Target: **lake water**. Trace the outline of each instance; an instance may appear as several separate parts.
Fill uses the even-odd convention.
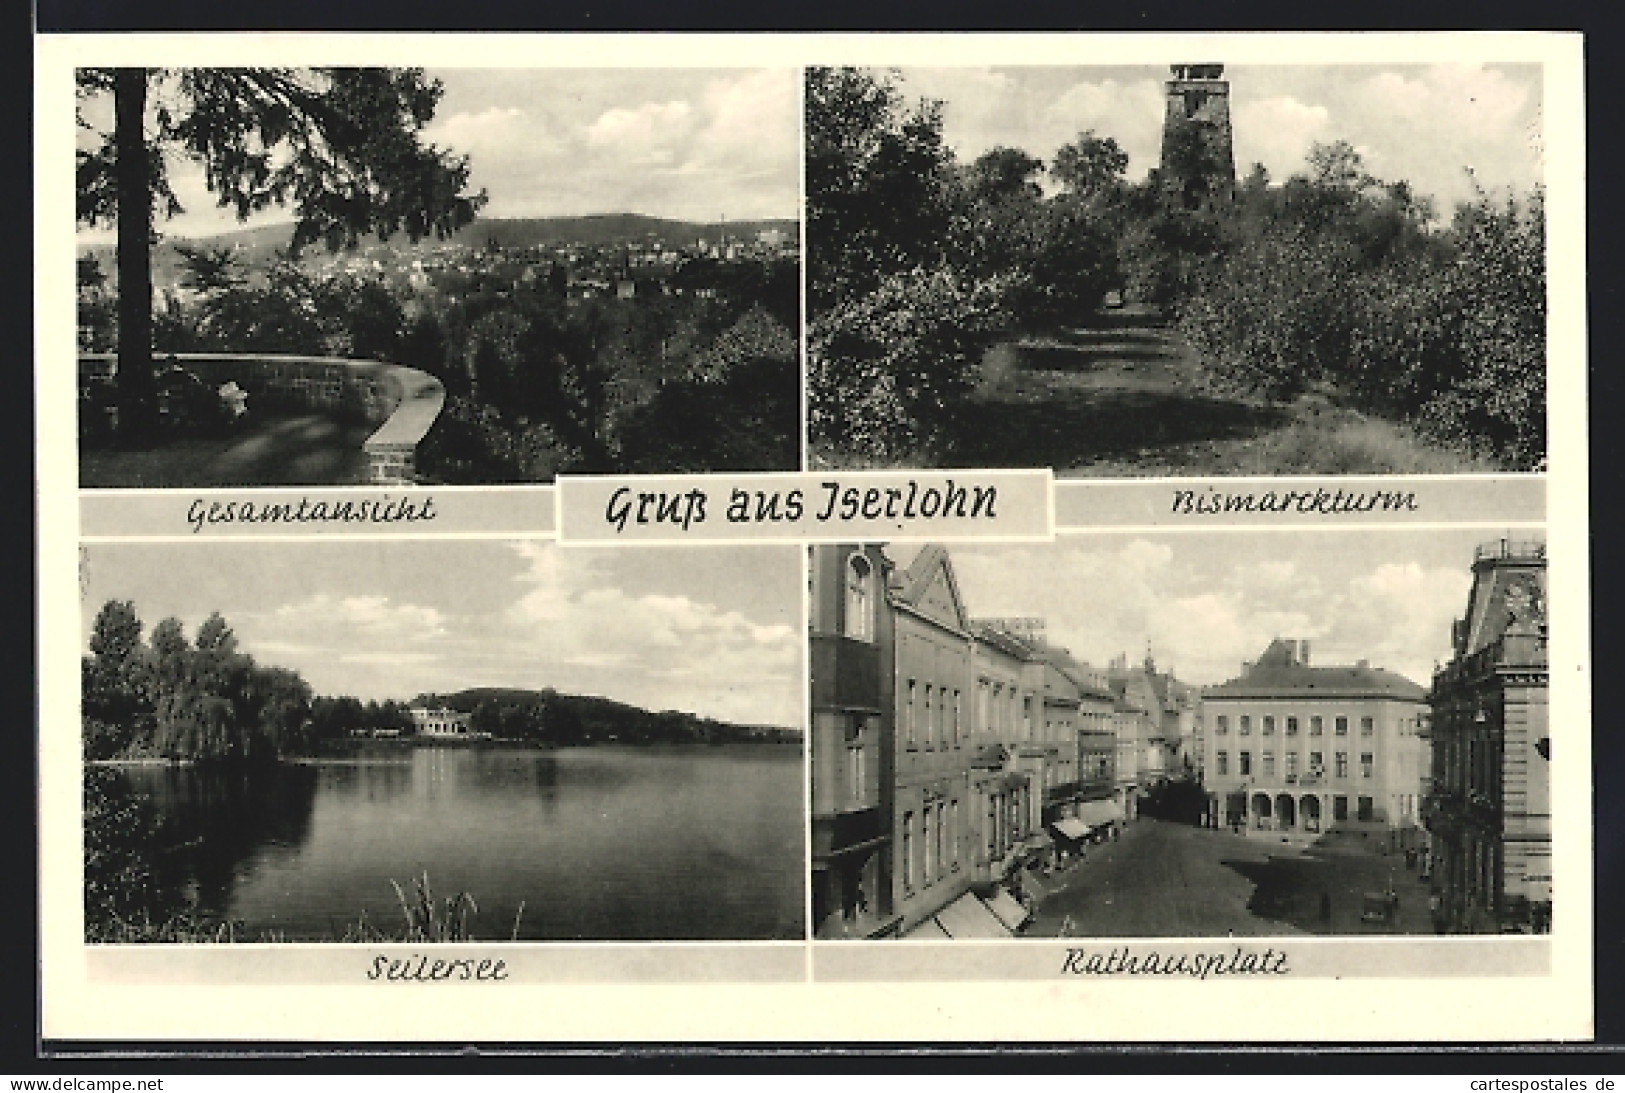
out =
[[[713,747],[527,749],[496,746],[402,748],[378,756],[245,774],[162,767],[126,768],[132,787],[151,798],[188,846],[177,852],[201,910],[242,921],[252,939],[276,931],[296,940],[339,940],[359,918],[397,935],[405,922],[391,880],[408,892],[425,870],[437,901],[466,890],[478,904],[469,929],[477,940],[509,940],[521,901],[519,940],[800,939],[803,935],[804,819],[801,750],[787,744]]]

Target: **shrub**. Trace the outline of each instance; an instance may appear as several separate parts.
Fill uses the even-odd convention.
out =
[[[1485,197],[1459,208],[1452,228],[1425,247],[1391,248],[1377,261],[1365,247],[1333,230],[1277,225],[1239,241],[1223,261],[1209,264],[1180,318],[1181,329],[1203,356],[1208,376],[1214,387],[1280,400],[1323,385],[1353,408],[1407,421],[1429,438],[1474,457],[1487,456],[1503,467],[1526,470],[1541,465],[1546,451],[1544,202],[1538,192],[1526,201],[1497,204]]]
[[[812,442],[850,455],[881,460],[897,459],[933,442],[950,413],[975,386],[979,357],[1005,323],[1003,301],[1016,283],[1006,277],[966,283],[947,267],[931,271],[918,270],[886,277],[872,295],[834,307],[814,321],[809,332],[808,414]]]

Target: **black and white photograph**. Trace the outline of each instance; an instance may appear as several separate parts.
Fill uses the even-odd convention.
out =
[[[503,1049],[535,1043],[620,1057],[648,1045],[1213,1043],[1566,1039],[1587,1035],[1593,931],[1586,476],[1584,39],[1574,34],[372,34],[38,34],[34,82],[39,994],[41,1043]]]
[[[819,546],[812,548],[812,888],[815,937],[826,939],[1195,938],[1549,933],[1553,906],[1545,534],[1453,530],[1069,537],[1041,546]]]
[[[89,943],[147,943],[802,940],[804,931],[801,567],[797,549],[566,551],[544,541],[374,542],[367,543],[123,544],[85,547],[83,685],[85,940]]]
[[[1542,64],[1472,63],[1226,64],[1221,51],[1157,65],[809,68],[806,77],[809,461],[813,467],[1052,467],[1057,476],[1454,473],[1539,470],[1546,465],[1546,241]]]
[[[79,483],[86,487],[548,483],[556,474],[795,470],[801,466],[798,73],[794,70],[196,69],[76,69],[78,120],[76,155]]]

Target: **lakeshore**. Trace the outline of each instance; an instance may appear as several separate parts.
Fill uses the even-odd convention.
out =
[[[191,911],[205,922],[228,923],[236,940],[335,942],[374,939],[397,927],[416,881],[424,877],[430,907],[467,897],[466,934],[477,940],[770,940],[802,937],[800,749],[752,744],[578,747],[492,746],[415,747],[391,743],[388,754],[289,761],[256,772],[215,770],[207,765],[124,764],[117,770],[127,789],[152,803],[162,820],[165,846],[154,848],[169,887],[188,894]]]

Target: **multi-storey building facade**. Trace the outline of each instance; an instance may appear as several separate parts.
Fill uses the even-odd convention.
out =
[[[972,711],[975,678],[972,668],[973,635],[945,549],[930,545],[894,580],[890,597],[895,619],[895,665],[892,700],[897,722],[893,843],[897,865],[893,877],[893,903],[905,932],[967,893],[976,874],[975,793],[969,777],[977,752]]]
[[[812,892],[814,931],[820,937],[867,937],[896,932],[899,920],[893,909],[892,804],[895,787],[893,676],[894,662],[894,613],[886,598],[892,563],[877,546],[815,547],[810,557],[810,649],[812,801]]]
[[[1205,782],[1211,823],[1252,830],[1317,835],[1333,830],[1379,834],[1414,831],[1419,822],[1425,744],[1420,736],[1424,691],[1400,675],[1360,662],[1353,665],[1311,666],[1308,642],[1278,639],[1237,678],[1205,690],[1202,698]]]
[[[1549,771],[1551,749],[1547,711],[1546,551],[1544,542],[1503,539],[1480,546],[1475,553],[1472,585],[1465,614],[1453,627],[1453,659],[1434,676],[1430,695],[1431,783],[1426,822],[1432,835],[1435,927],[1444,932],[1548,932],[1553,903]]]
[[[1104,677],[1043,640],[1041,620],[973,620],[967,615],[946,550],[930,545],[900,571],[878,546],[817,546],[811,550],[812,893],[816,937],[876,937],[924,932],[958,937],[1007,935],[1027,917],[1012,895],[1021,892],[1025,870],[1055,853],[1054,831],[1067,845],[1124,815],[1118,790],[1119,745],[1113,692]]]

